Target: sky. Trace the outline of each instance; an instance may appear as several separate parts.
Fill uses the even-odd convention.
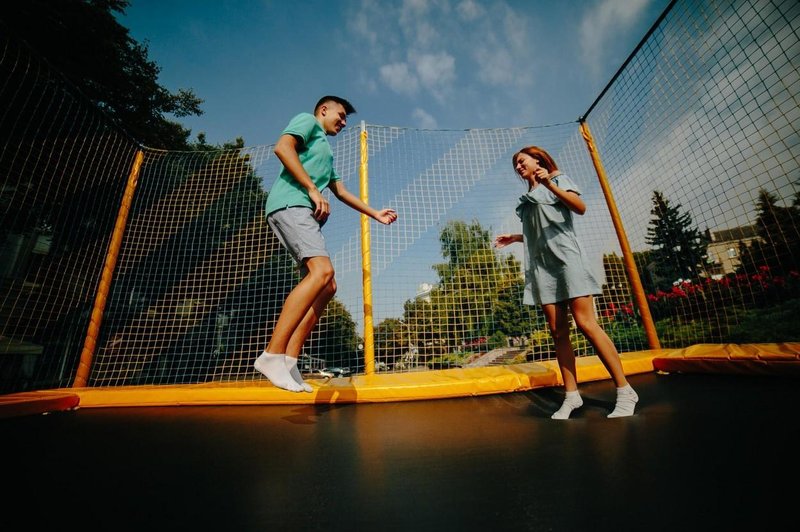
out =
[[[246,146],[272,145],[292,116],[300,112],[312,112],[318,98],[329,93],[347,98],[358,110],[348,118],[350,128],[364,120],[367,124],[428,129],[463,129],[549,125],[575,121],[585,113],[668,5],[670,0],[301,0],[134,0],[118,19],[136,41],[148,45],[148,57],[160,67],[159,83],[168,90],[191,89],[202,101],[203,116],[174,119],[190,130],[192,142],[201,131],[209,144],[221,144],[242,137]]]

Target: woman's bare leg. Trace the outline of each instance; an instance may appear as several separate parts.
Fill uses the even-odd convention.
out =
[[[582,406],[583,402],[577,389],[576,360],[569,336],[569,320],[566,303],[544,304],[543,309],[555,346],[558,363],[565,389],[565,398],[561,406],[551,417],[555,419],[568,419],[572,411]]]
[[[622,387],[628,384],[618,352],[613,342],[597,321],[595,316],[592,296],[583,296],[570,301],[571,311],[578,327],[592,345],[601,361],[614,381],[617,388]]]
[[[579,328],[593,346],[599,357],[614,381],[617,391],[615,409],[607,416],[613,418],[633,415],[635,407],[638,401],[638,396],[628,382],[617,350],[614,344],[597,321],[595,316],[592,296],[584,296],[570,301],[570,308]]]

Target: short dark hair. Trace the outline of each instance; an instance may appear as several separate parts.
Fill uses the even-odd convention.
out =
[[[330,101],[338,103],[342,105],[344,109],[346,114],[355,114],[356,110],[352,104],[345,99],[337,96],[330,95],[326,95],[319,99],[314,109],[314,114],[316,114],[319,108],[324,104]]]

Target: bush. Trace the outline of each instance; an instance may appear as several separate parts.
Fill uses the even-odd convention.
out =
[[[730,341],[736,343],[768,343],[794,341],[800,340],[800,299],[795,299],[770,308],[744,311],[742,316],[737,325],[732,328],[729,334]]]
[[[662,347],[667,348],[671,347],[678,348],[687,347],[691,345],[702,343],[715,343],[713,332],[710,323],[700,320],[685,321],[673,318],[667,318],[658,321],[654,324]]]
[[[492,334],[488,341],[488,347],[490,350],[498,348],[507,347],[508,343],[507,336],[501,331],[497,331],[493,334]]]

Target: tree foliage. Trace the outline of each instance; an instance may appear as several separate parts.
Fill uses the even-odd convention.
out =
[[[27,0],[23,2],[7,2],[0,12],[0,27],[24,42],[48,63],[93,104],[104,111],[109,118],[142,145],[162,149],[186,149],[190,131],[166,116],[171,115],[177,118],[202,114],[200,107],[202,101],[189,89],[182,89],[172,92],[158,83],[160,67],[148,58],[148,46],[134,40],[127,29],[116,20],[115,14],[123,14],[129,4],[128,0]]]
[[[653,205],[651,212],[652,218],[647,231],[646,242],[653,246],[651,257],[652,270],[657,286],[665,288],[671,286],[673,282],[679,279],[697,279],[708,263],[707,253],[708,237],[693,226],[690,213],[681,213],[681,204],[671,205],[662,192],[654,191],[652,199]]]
[[[782,207],[777,204],[777,197],[761,188],[756,205],[758,214],[756,222],[756,228],[759,238],[749,246],[741,244],[739,251],[740,258],[739,273],[757,274],[761,267],[766,267],[775,275],[786,275],[793,271],[800,271],[800,193],[796,194],[792,206]]]
[[[488,337],[509,337],[526,335],[536,315],[533,307],[522,305],[523,282],[519,262],[511,255],[503,257],[496,254],[492,247],[491,236],[478,222],[450,221],[440,233],[441,252],[446,261],[432,266],[440,278],[428,295],[405,301],[402,319],[387,319],[379,325],[376,343],[379,360],[388,364],[404,362],[412,355],[420,357],[416,363],[430,362],[432,358],[467,349],[488,349]]]

